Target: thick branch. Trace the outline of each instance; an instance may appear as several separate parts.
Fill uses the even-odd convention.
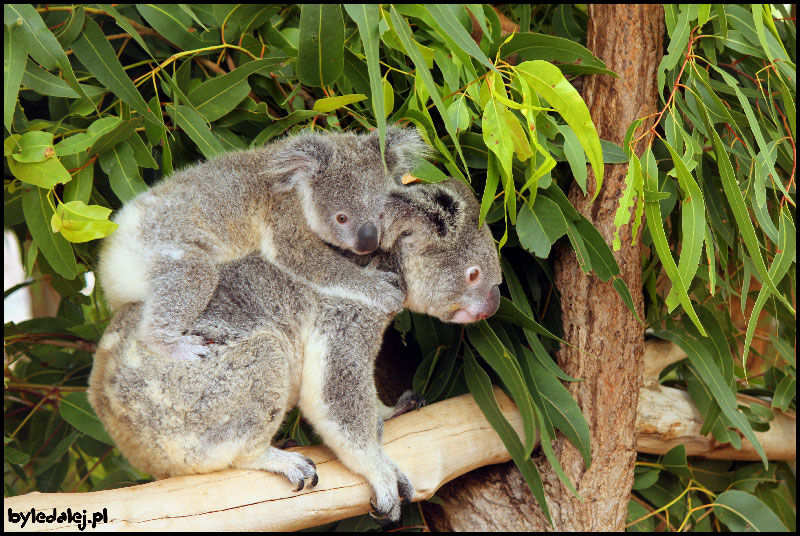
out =
[[[368,512],[371,491],[365,480],[345,469],[325,447],[297,448],[316,462],[320,479],[317,487],[294,493],[285,477],[258,471],[231,470],[219,473],[173,478],[133,487],[87,493],[30,494],[5,499],[4,506],[15,512],[52,512],[53,508],[92,513],[107,508],[109,522],[105,530],[296,530],[316,526]],[[506,462],[511,458],[469,394],[438,403],[387,422],[385,429],[385,447],[390,456],[412,479],[417,491],[414,500],[429,498],[445,483],[478,467]],[[744,439],[741,452],[699,435],[702,419],[684,391],[653,385],[641,390],[637,424],[640,452],[662,454],[682,442],[690,455],[721,459],[759,459],[752,446]],[[778,413],[768,432],[756,434],[770,459],[779,460],[795,459],[796,415]],[[535,506],[526,485],[516,470],[504,470],[502,477],[489,467],[468,475],[466,479],[494,479],[501,490],[520,490],[517,505],[508,504],[504,507],[527,516]],[[648,343],[646,370],[653,370],[656,378],[661,367],[684,357],[669,343]],[[498,389],[494,391],[504,415],[521,434],[521,419],[515,405]],[[482,524],[474,518],[481,512],[468,512],[461,503],[447,513],[451,523],[454,515],[471,516],[468,524],[479,530]],[[26,530],[78,530],[76,525],[28,524]],[[474,496],[473,501],[490,500],[492,488]],[[6,515],[5,530],[19,530],[19,524],[10,524]],[[740,397],[741,403],[753,403],[752,397]]]

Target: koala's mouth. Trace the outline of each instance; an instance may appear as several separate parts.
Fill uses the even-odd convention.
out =
[[[484,319],[488,317],[488,315],[484,313],[474,313],[469,311],[465,309],[457,309],[453,314],[450,319],[450,323],[470,323],[478,321]]]

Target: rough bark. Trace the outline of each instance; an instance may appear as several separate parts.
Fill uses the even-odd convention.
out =
[[[559,364],[566,373],[586,380],[567,385],[590,425],[592,446],[592,466],[587,470],[577,449],[560,436],[553,445],[563,468],[585,501],[581,504],[559,481],[545,460],[537,459],[556,531],[624,530],[636,454],[636,412],[644,349],[644,327],[635,320],[611,285],[582,272],[572,251],[564,249],[557,252],[555,284],[560,293],[565,338],[584,352],[563,348],[558,355]],[[663,52],[663,8],[658,5],[591,5],[586,46],[619,75],[619,79],[601,75],[586,78],[584,96],[600,137],[621,144],[628,124],[657,110],[656,69]],[[527,512],[515,505],[532,502],[527,487],[512,464],[481,469],[480,475],[469,475],[448,484],[436,495],[444,500],[444,506],[426,507],[426,518],[432,530],[479,530],[490,527],[494,530],[551,530],[537,506]],[[601,193],[592,203],[593,186],[585,197],[574,184],[569,194],[570,202],[596,226],[609,245],[613,241],[614,215],[623,190],[627,165],[606,165]],[[622,247],[615,255],[640,317],[644,306],[641,290],[640,246],[630,246],[630,226],[621,230]],[[639,155],[644,148],[641,144],[636,149]]]

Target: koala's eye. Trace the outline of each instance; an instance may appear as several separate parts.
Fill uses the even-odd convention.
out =
[[[470,283],[477,281],[480,276],[480,269],[477,267],[471,267],[467,269],[467,277]]]
[[[343,213],[338,213],[335,217],[337,222],[340,224],[345,224],[348,220],[348,216]]]

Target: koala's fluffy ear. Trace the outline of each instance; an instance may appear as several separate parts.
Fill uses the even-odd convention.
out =
[[[264,170],[265,175],[269,176],[273,182],[273,191],[286,191],[290,190],[300,183],[308,180],[316,174],[321,172],[328,168],[335,152],[335,146],[328,137],[315,134],[309,133],[291,137],[281,142],[269,159],[270,163],[269,169]]]
[[[427,146],[415,128],[403,128],[387,125],[385,154],[387,166],[391,172],[401,175],[412,168],[414,157],[426,157],[429,151]],[[380,143],[378,131],[376,130],[367,136],[367,142],[374,151],[380,154]]]

